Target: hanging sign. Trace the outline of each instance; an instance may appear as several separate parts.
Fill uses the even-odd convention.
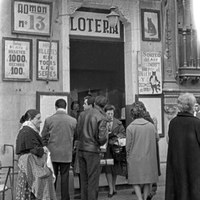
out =
[[[12,16],[13,20],[12,29],[13,33],[30,34],[41,35],[48,36],[50,35],[51,19],[52,3],[50,2],[29,1],[21,0],[14,0],[13,3],[13,9]]]
[[[141,55],[141,64],[139,64],[138,69],[138,80],[139,94],[161,94],[162,92],[162,82],[161,63],[161,52],[142,52]]]
[[[32,44],[32,40],[27,39],[9,38],[5,38],[7,37],[3,38],[3,49],[2,54],[3,52],[3,80],[22,81],[31,81],[31,56],[32,58],[31,52]]]
[[[97,37],[116,38],[120,38],[120,24],[118,20],[118,24],[113,28],[109,27],[109,23],[107,18],[107,14],[103,13],[86,12],[76,11],[70,18],[70,34],[73,35],[90,36]]]

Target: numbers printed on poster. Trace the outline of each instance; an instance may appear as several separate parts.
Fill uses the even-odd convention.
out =
[[[25,62],[26,60],[25,55],[20,55],[10,54],[9,57],[9,62]]]
[[[17,74],[22,75],[23,73],[23,68],[22,67],[16,68],[18,67],[12,67],[11,70],[11,74]]]
[[[35,25],[35,17],[34,15],[30,15],[29,17],[30,19],[29,23],[30,23],[29,29],[31,30],[35,30],[36,29],[40,31],[44,30],[45,28],[45,23],[43,21],[46,19],[44,18],[40,16],[39,15],[36,19],[38,20]],[[24,28],[25,26],[28,22],[25,20],[20,20],[19,23],[19,27],[20,27]]]

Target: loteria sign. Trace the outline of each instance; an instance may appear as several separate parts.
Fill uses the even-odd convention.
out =
[[[76,11],[70,18],[70,35],[89,36],[97,37],[116,38],[120,38],[120,25],[118,21],[118,24],[113,28],[109,27],[109,23],[107,18],[107,14],[102,13],[98,13],[88,12]]]

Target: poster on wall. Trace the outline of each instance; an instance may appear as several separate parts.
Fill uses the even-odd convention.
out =
[[[139,94],[162,94],[162,81],[161,62],[161,52],[141,52],[141,62],[138,67],[138,82]]]
[[[13,0],[12,3],[12,31],[13,33],[26,34],[31,34],[38,35],[49,36],[51,31],[51,18],[52,6],[52,2],[31,1],[21,0]]]
[[[58,80],[58,76],[59,58],[59,42],[57,41],[50,41],[52,42],[45,40],[37,40],[37,79],[40,80]]]
[[[42,130],[44,125],[45,119],[50,116],[54,114],[56,112],[55,105],[56,100],[60,99],[64,99],[66,102],[68,106],[66,109],[66,112],[69,113],[70,106],[71,104],[69,96],[69,93],[63,92],[43,92],[37,91],[36,94],[36,109],[40,111],[41,114],[41,118],[42,122],[40,126],[40,130]]]
[[[157,133],[161,136],[159,137],[164,137],[163,122],[163,96],[161,95],[156,96],[148,95],[142,96],[144,95],[139,95],[135,97],[137,98],[136,99],[143,102],[146,108],[150,115],[153,120],[157,130]]]
[[[32,52],[31,54],[32,48],[32,40],[28,39],[9,38],[5,37],[3,39],[3,49],[2,53],[3,63],[3,80],[12,81],[31,81],[31,64]]]

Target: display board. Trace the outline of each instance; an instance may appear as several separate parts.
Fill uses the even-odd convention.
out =
[[[144,104],[152,119],[157,121],[157,127],[158,133],[160,137],[164,137],[163,122],[163,99],[162,95],[157,96],[153,96],[147,95],[149,96],[141,95],[136,95],[136,100],[142,101]]]
[[[40,130],[44,129],[43,128],[45,119],[50,116],[56,112],[55,108],[55,104],[56,100],[60,99],[61,98],[63,99],[67,102],[67,106],[68,105],[66,109],[67,113],[69,113],[70,103],[69,93],[63,92],[41,92],[37,91],[36,94],[36,109],[40,111],[41,115],[42,123],[41,122]]]

